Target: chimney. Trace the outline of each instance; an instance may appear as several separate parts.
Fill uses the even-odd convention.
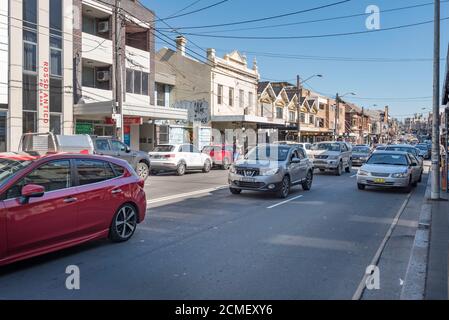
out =
[[[185,56],[185,50],[187,42],[187,39],[183,36],[179,36],[177,37],[176,38],[176,42],[177,52],[181,53],[182,56]]]
[[[212,62],[214,61],[216,56],[216,52],[215,49],[211,48],[208,48],[207,51],[207,56],[208,60]]]

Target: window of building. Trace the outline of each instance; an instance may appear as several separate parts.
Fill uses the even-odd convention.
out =
[[[325,104],[321,103],[319,105],[319,109],[321,110],[325,110]]]
[[[142,95],[149,95],[149,74],[145,72],[142,72]]]
[[[137,94],[141,94],[141,87],[142,73],[140,71],[134,70],[133,69],[134,75],[134,93]]]
[[[82,67],[82,85],[88,87],[95,87],[95,68],[84,65]]]
[[[283,108],[281,107],[276,107],[276,118],[279,119],[283,119]]]
[[[295,122],[296,118],[295,120],[295,113],[294,111],[290,111],[289,114],[289,122]]]
[[[239,107],[243,109],[244,107],[244,90],[239,90]]]
[[[55,112],[59,113],[62,112],[62,102],[63,90],[62,86],[63,84],[62,79],[58,78],[51,78],[50,81],[50,112]]]
[[[158,106],[165,106],[165,85],[160,83],[156,83],[156,87],[157,103]]]
[[[22,83],[23,87],[22,91],[23,101],[23,110],[34,111],[38,110],[37,109],[37,75],[24,73],[23,75],[23,79]]]
[[[37,68],[37,32],[24,29],[23,34],[23,67],[24,71],[36,72]]]
[[[315,121],[315,119],[313,115],[309,115],[309,124],[314,125]]]
[[[229,88],[229,105],[231,108],[234,104],[234,88]]]
[[[72,185],[70,170],[70,160],[59,160],[46,163],[33,171],[10,188],[7,192],[6,199],[18,198],[21,194],[22,187],[29,184],[35,184],[43,186],[47,192],[70,188]]]
[[[139,71],[130,69],[126,69],[126,92],[129,93],[140,94],[145,95],[149,95],[149,74],[144,72]]]
[[[61,114],[55,114],[51,113],[50,116],[50,132],[54,133],[55,134],[61,134],[62,129],[61,126]]]
[[[324,119],[322,118],[317,118],[317,127],[322,128],[324,128]]]
[[[22,8],[23,12],[23,23],[24,27],[33,28],[33,29],[37,29],[37,0],[23,0],[23,4]]]
[[[126,92],[131,93],[133,93],[133,70],[129,69],[126,69]]]
[[[222,85],[218,85],[217,92],[217,104],[220,105],[223,103],[223,87]]]
[[[249,108],[252,108],[253,106],[254,101],[253,98],[253,94],[254,93],[250,92],[248,94],[248,104]]]
[[[62,38],[58,36],[50,36],[50,74],[53,76],[62,76]]]
[[[37,112],[35,111],[24,111],[23,114],[22,121],[23,129],[23,133],[32,133],[37,132]]]
[[[80,185],[84,185],[101,182],[110,179],[115,178],[115,174],[108,162],[99,160],[76,160],[77,172],[78,177]]]
[[[301,123],[305,123],[306,117],[305,113],[300,113],[300,121]]]

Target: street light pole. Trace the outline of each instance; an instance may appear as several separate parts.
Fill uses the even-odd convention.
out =
[[[440,200],[440,146],[439,125],[440,121],[439,114],[439,108],[440,104],[439,100],[440,80],[439,74],[440,70],[440,0],[435,0],[434,7],[434,52],[433,75],[433,113],[432,136],[432,154],[431,183],[431,200]]]
[[[115,8],[114,12],[115,26],[114,35],[115,45],[114,56],[115,62],[114,67],[115,89],[115,104],[114,108],[115,126],[115,132],[116,136],[120,139],[120,141],[124,142],[123,100],[122,89],[122,66],[121,62],[122,57],[121,52],[121,21],[120,14],[121,0],[115,0]]]

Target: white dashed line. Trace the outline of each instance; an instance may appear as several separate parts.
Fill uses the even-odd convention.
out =
[[[271,209],[276,207],[287,203],[292,201],[303,197],[303,195],[298,195],[300,196],[297,196],[287,200],[281,202],[268,207],[267,208],[267,209]]]

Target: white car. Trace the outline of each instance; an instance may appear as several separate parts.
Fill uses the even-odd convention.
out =
[[[212,166],[212,160],[209,155],[200,152],[196,147],[191,144],[179,144],[175,145],[159,145],[151,152],[148,153],[151,161],[151,170],[152,174],[156,174],[160,172],[173,171],[180,176],[184,175],[186,171],[195,170],[201,170],[206,173],[210,171]]]

